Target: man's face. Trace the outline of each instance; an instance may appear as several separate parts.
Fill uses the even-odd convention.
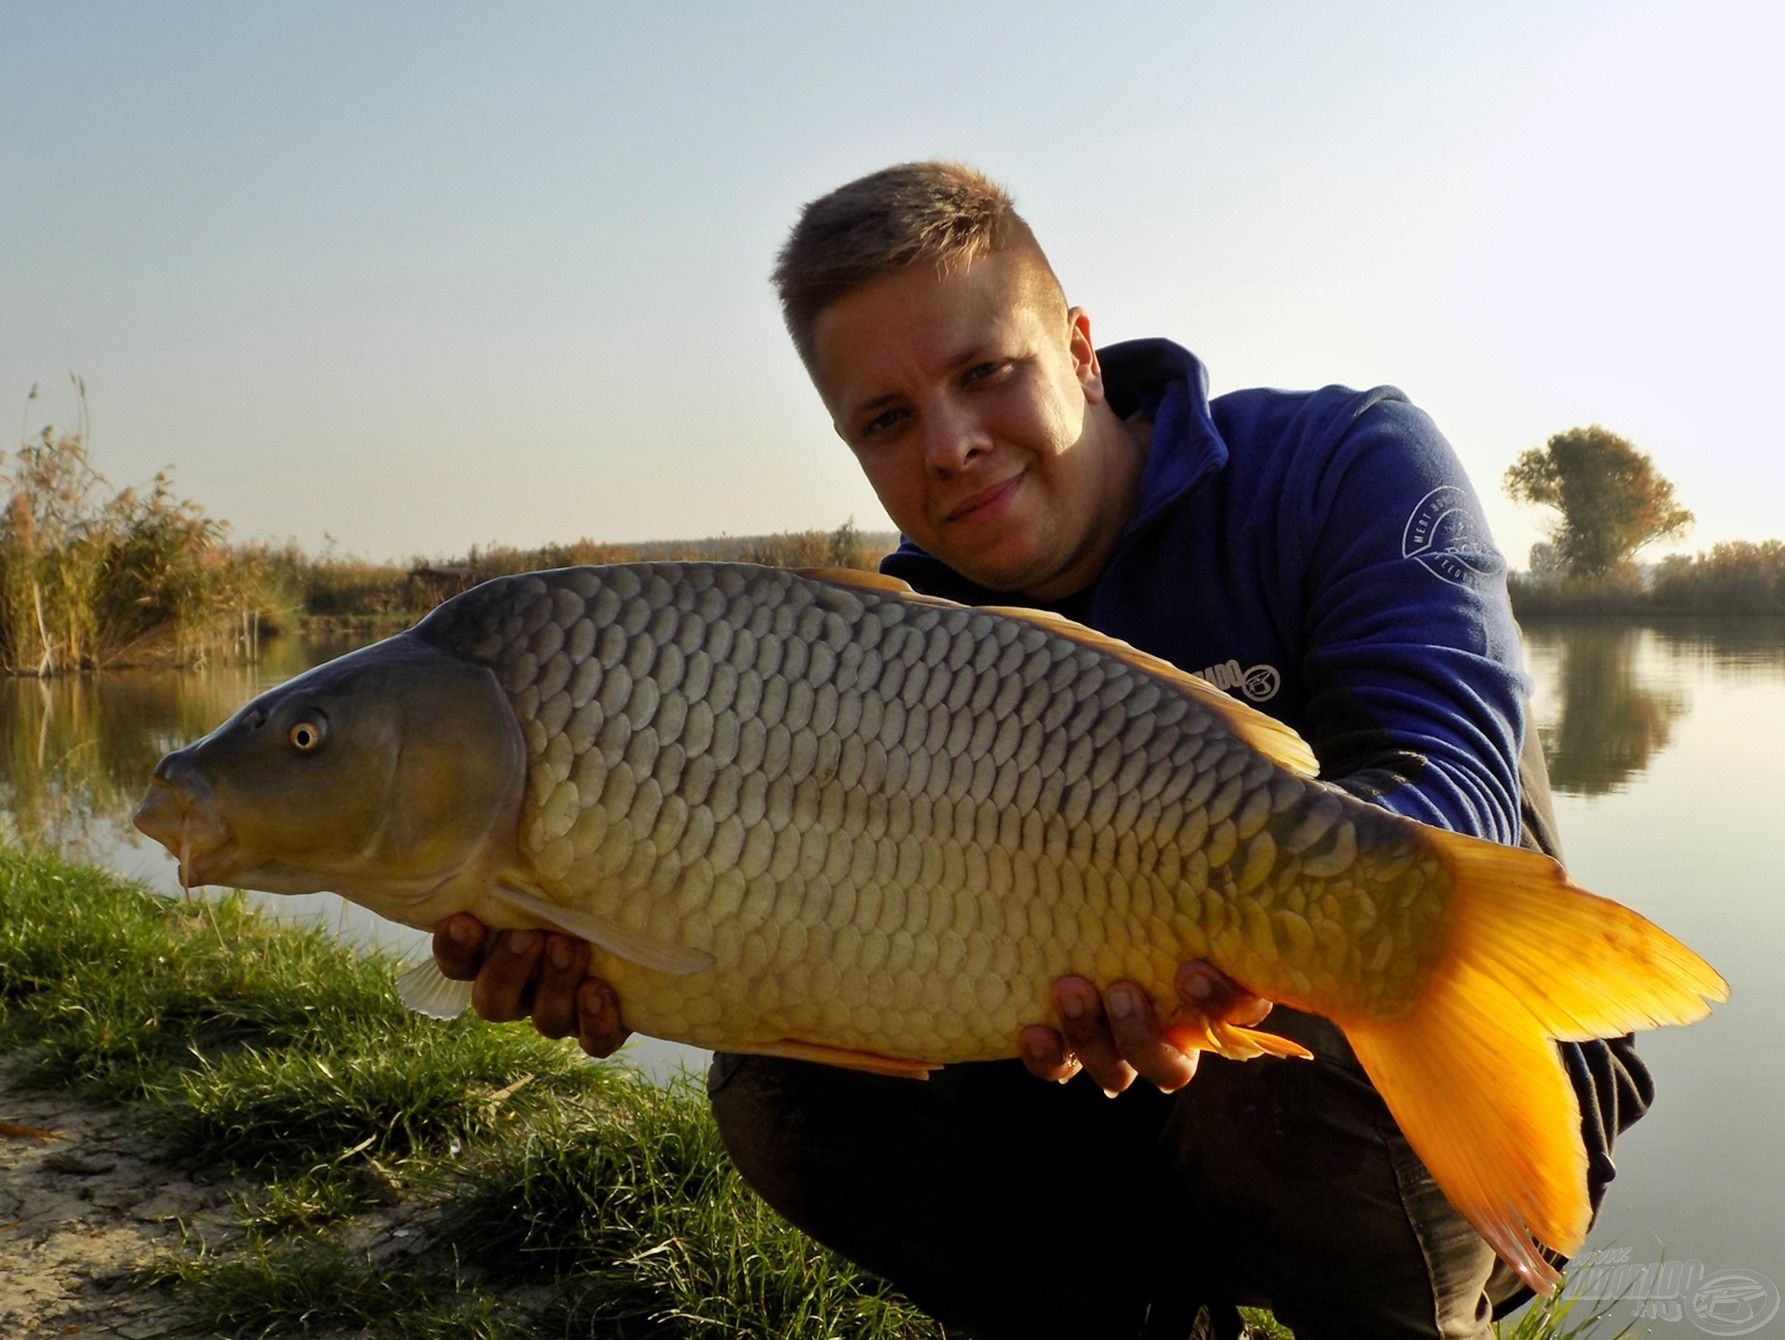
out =
[[[988,588],[1053,600],[1074,593],[1094,580],[1125,523],[1139,472],[1140,450],[1104,404],[1102,381],[1084,313],[1066,309],[1026,254],[989,255],[945,277],[919,265],[876,280],[821,310],[814,325],[814,378],[839,434],[850,446],[890,517],[906,535],[961,574]]]

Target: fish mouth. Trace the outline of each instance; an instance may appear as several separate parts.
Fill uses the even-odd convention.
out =
[[[223,881],[240,857],[237,842],[212,805],[186,788],[157,778],[131,818],[136,828],[166,848],[178,861],[180,886],[186,888]]]

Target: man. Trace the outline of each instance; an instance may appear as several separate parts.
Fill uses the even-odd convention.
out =
[[[1070,306],[1034,237],[1001,190],[967,168],[929,162],[875,172],[808,205],[781,254],[775,277],[789,330],[834,423],[905,538],[883,567],[922,590],[971,603],[1026,603],[1059,611],[1206,676],[1296,727],[1317,750],[1324,777],[1397,812],[1434,824],[1555,851],[1541,758],[1525,725],[1525,683],[1499,559],[1456,458],[1428,420],[1394,390],[1240,391],[1209,402],[1202,367],[1188,351],[1156,339],[1096,350],[1085,310]],[[1058,1017],[1023,1031],[1022,1062],[948,1067],[926,1086],[775,1058],[716,1056],[708,1088],[726,1142],[745,1177],[802,1229],[892,1280],[953,1328],[984,1336],[1186,1336],[1197,1304],[1266,1303],[1301,1336],[1483,1336],[1491,1312],[1519,1296],[1517,1281],[1438,1192],[1331,1024],[1284,1009],[1273,1026],[1316,1052],[1313,1064],[1198,1062],[1161,1039],[1158,1005],[1131,984],[1066,979],[1054,985]],[[620,1001],[585,973],[582,945],[520,933],[487,955],[483,927],[459,918],[436,938],[447,975],[473,978],[475,1006],[490,1019],[531,1015],[539,1029],[604,1055],[624,1039]],[[1581,1100],[1595,1205],[1611,1175],[1609,1139],[1648,1105],[1649,1079],[1625,1043],[1563,1048]],[[1205,966],[1185,965],[1173,1007],[1255,1022],[1269,1006]]]

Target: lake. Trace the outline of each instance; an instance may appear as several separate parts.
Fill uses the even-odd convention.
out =
[[[1622,1272],[1605,1276],[1615,1293],[1647,1286],[1653,1297],[1653,1335],[1739,1334],[1732,1321],[1713,1331],[1680,1311],[1703,1278],[1732,1273],[1785,1284],[1785,1144],[1776,1115],[1785,1101],[1785,1078],[1775,1049],[1785,1032],[1785,916],[1774,904],[1785,858],[1785,620],[1681,621],[1651,627],[1607,620],[1534,621],[1526,630],[1536,718],[1551,764],[1563,840],[1574,879],[1648,914],[1704,954],[1733,983],[1733,999],[1704,1024],[1646,1035],[1642,1050],[1657,1075],[1657,1107],[1617,1145],[1620,1171],[1589,1244]],[[160,754],[209,730],[253,694],[353,645],[340,639],[288,638],[271,643],[261,663],[175,673],[127,672],[50,681],[0,680],[0,830],[13,841],[50,846],[177,893],[172,860],[129,827],[128,818]],[[421,953],[424,937],[325,895],[296,899],[254,895],[281,915],[323,919],[346,938],[404,953]],[[657,1075],[701,1058],[690,1049],[639,1039],[627,1051],[634,1063]]]

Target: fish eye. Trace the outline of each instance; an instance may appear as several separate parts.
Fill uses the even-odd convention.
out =
[[[324,720],[319,717],[302,719],[294,723],[288,730],[288,742],[300,753],[314,752],[322,743],[326,733]]]

